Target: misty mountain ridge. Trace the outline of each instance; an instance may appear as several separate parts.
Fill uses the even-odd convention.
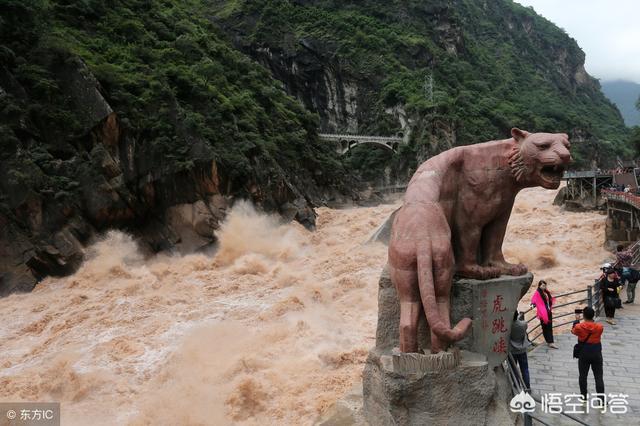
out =
[[[618,108],[622,115],[627,126],[636,126],[640,125],[640,112],[636,109],[635,104],[640,94],[640,84],[631,81],[623,80],[614,80],[610,81],[605,81],[601,82],[602,91]]]

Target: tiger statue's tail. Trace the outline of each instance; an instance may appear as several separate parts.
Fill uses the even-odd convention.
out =
[[[465,337],[472,324],[471,319],[465,317],[452,328],[450,328],[441,316],[438,308],[435,290],[435,286],[432,261],[433,257],[431,248],[419,253],[417,264],[419,289],[421,298],[428,324],[432,332],[439,338],[444,341],[451,343],[458,341]],[[449,300],[445,301],[448,305]]]

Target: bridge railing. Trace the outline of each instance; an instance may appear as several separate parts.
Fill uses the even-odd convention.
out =
[[[563,175],[563,179],[589,178],[597,177],[600,178],[613,177],[613,175],[617,173],[611,170],[582,170],[580,171],[565,171]]]
[[[617,191],[610,190],[606,189],[602,189],[601,192],[607,199],[609,199],[625,203],[631,205],[635,208],[640,209],[640,196],[634,194]]]
[[[319,137],[325,139],[333,139],[331,140],[340,139],[363,140],[375,140],[388,141],[401,142],[403,139],[400,137],[383,136],[367,135],[340,134],[318,134]]]
[[[563,179],[582,178],[594,177],[598,173],[595,171],[565,171],[563,175]]]
[[[575,316],[575,311],[572,309],[559,314],[555,314],[556,309],[573,306],[573,307],[584,306],[585,302],[588,307],[592,307],[595,311],[597,317],[599,316],[602,308],[602,299],[599,286],[597,281],[592,285],[588,285],[585,290],[580,290],[563,293],[555,296],[556,303],[561,299],[568,298],[575,299],[562,303],[552,305],[554,323],[553,328],[561,327],[573,323],[574,317],[567,321],[560,322],[554,321],[561,318],[565,318],[569,316]],[[527,330],[527,335],[530,341],[534,341],[543,334],[540,323],[539,323],[532,328]],[[531,313],[537,308],[532,306],[528,310],[524,311],[525,319],[527,314]],[[538,318],[535,314],[525,321],[529,324]]]

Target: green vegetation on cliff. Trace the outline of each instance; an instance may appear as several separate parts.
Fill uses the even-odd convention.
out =
[[[214,232],[229,205],[228,198],[247,198],[263,208],[312,227],[316,221],[312,207],[348,193],[349,176],[333,149],[317,139],[318,117],[285,92],[268,71],[237,50],[219,32],[203,0],[0,0],[0,254],[0,295],[31,290],[39,278],[70,273],[82,262],[82,246],[100,231],[116,227],[135,234],[146,247],[157,251],[187,244],[200,249],[215,240]],[[192,204],[192,218],[171,214],[174,205]]]
[[[583,72],[584,54],[567,34],[535,13],[508,0],[480,2],[470,0],[346,2],[330,0],[289,1],[285,0],[245,1],[79,0],[34,1],[1,0],[0,51],[4,84],[0,104],[1,155],[7,160],[19,151],[21,158],[39,165],[48,158],[69,158],[76,154],[88,129],[60,82],[60,74],[69,58],[80,57],[100,84],[102,94],[118,116],[128,135],[144,146],[138,150],[146,159],[142,174],[152,168],[169,172],[192,168],[195,160],[212,158],[221,165],[236,191],[246,183],[253,167],[251,158],[264,156],[281,166],[292,176],[309,175],[320,185],[336,185],[344,170],[334,155],[315,138],[319,117],[285,94],[267,71],[230,46],[226,39],[229,33],[249,55],[264,47],[282,51],[293,57],[311,49],[322,66],[338,66],[342,78],[354,82],[364,99],[356,121],[359,133],[390,135],[400,131],[399,121],[388,112],[400,106],[412,123],[412,143],[395,156],[359,149],[346,159],[346,165],[369,171],[369,178],[387,163],[394,169],[413,169],[419,160],[452,146],[505,137],[513,125],[532,131],[568,131],[576,144],[574,152],[579,167],[594,159],[605,161],[617,155],[632,155],[626,143],[628,132],[614,107],[601,94],[598,83]],[[432,77],[433,90],[426,90],[427,76]],[[69,189],[62,182],[56,191]]]
[[[126,0],[33,0],[0,0],[0,45],[2,88],[0,99],[0,156],[15,162],[16,158],[45,167],[44,162],[70,158],[87,148],[82,142],[89,129],[84,126],[84,111],[79,111],[66,91],[64,83],[66,67],[75,58],[81,58],[100,85],[102,95],[116,113],[126,135],[137,142],[137,154],[143,155],[145,166],[138,172],[171,173],[191,169],[196,161],[214,159],[230,183],[232,193],[241,194],[258,158],[269,168],[281,167],[293,182],[308,175],[318,185],[337,185],[344,172],[332,150],[317,141],[318,118],[285,93],[269,73],[221,39],[202,1]],[[40,184],[36,180],[16,176],[16,183]],[[66,189],[62,184],[55,191]],[[275,168],[270,176],[277,177]]]
[[[604,165],[617,155],[628,157],[639,144],[637,130],[631,135],[614,106],[603,97],[598,82],[583,72],[584,55],[575,42],[553,24],[509,0],[365,0],[354,2],[327,0],[0,0],[0,254],[0,294],[33,288],[35,280],[50,274],[68,274],[82,259],[81,245],[102,229],[120,227],[136,233],[153,249],[175,247],[183,238],[169,211],[173,206],[200,202],[199,221],[191,231],[209,242],[228,205],[225,196],[248,198],[266,208],[311,226],[316,218],[310,207],[349,192],[352,169],[368,180],[406,180],[421,160],[453,146],[507,137],[513,125],[531,131],[569,132],[579,168],[597,159]],[[397,155],[362,145],[340,159],[329,144],[319,141],[317,130],[389,135],[410,131],[409,145],[401,145]]]
[[[388,109],[401,105],[413,121],[412,146],[405,151],[405,157],[430,155],[455,144],[466,144],[508,137],[509,129],[515,126],[532,131],[567,132],[576,143],[574,151],[578,167],[585,166],[593,159],[605,162],[618,155],[628,157],[632,153],[626,143],[628,134],[619,113],[600,91],[599,83],[584,72],[584,53],[566,33],[534,12],[509,0],[363,1],[314,0],[304,1],[269,0],[259,1],[225,1],[218,14],[226,29],[243,49],[251,54],[266,47],[295,61],[312,48],[315,55],[340,70],[342,80],[350,80],[366,95],[358,113],[358,131],[362,133],[391,135],[400,130],[399,122],[388,113]],[[372,153],[361,158],[367,164],[381,155]],[[428,76],[432,76],[432,91],[425,86]],[[394,164],[408,160],[396,157],[390,160]]]

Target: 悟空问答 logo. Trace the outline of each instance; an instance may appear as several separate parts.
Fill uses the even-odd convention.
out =
[[[510,403],[510,407],[511,411],[516,412],[522,413],[529,412],[534,412],[536,403],[533,398],[527,393],[522,391],[511,399]]]

